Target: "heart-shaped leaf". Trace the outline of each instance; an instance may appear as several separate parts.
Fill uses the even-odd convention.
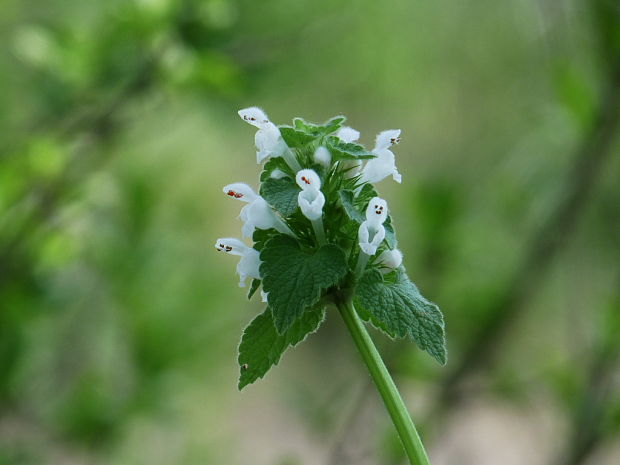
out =
[[[370,320],[374,326],[382,330],[392,337],[411,337],[421,349],[426,351],[442,364],[446,363],[445,331],[443,317],[437,305],[429,301],[422,296],[416,286],[409,280],[403,267],[384,277],[380,272],[374,269],[367,271],[360,280],[356,288],[355,303],[359,314],[366,321]]]
[[[286,177],[279,179],[270,178],[263,182],[261,188],[261,194],[270,205],[284,217],[290,216],[298,207],[298,196],[300,189],[292,179]]]
[[[289,346],[294,346],[301,342],[310,334],[316,331],[324,319],[325,313],[324,308],[312,309],[304,312],[300,318],[286,331],[282,334],[278,334],[274,325],[271,309],[268,307],[264,312],[256,317],[244,331],[239,348],[238,360],[240,368],[240,376],[238,386],[240,390],[245,386],[264,376],[273,365],[277,365],[282,355]]]
[[[283,235],[276,235],[265,244],[260,254],[261,263],[260,270],[263,288],[267,292],[268,303],[272,310],[275,326],[280,334],[287,330],[302,314],[304,310],[318,301],[325,290],[337,284],[347,274],[348,270],[345,254],[341,248],[332,244],[326,245],[313,252],[302,251],[297,241],[289,236]]]

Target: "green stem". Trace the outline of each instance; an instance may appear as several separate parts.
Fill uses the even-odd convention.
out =
[[[340,302],[337,306],[350,333],[365,363],[391,417],[393,423],[399,435],[411,465],[430,465],[424,447],[406,407],[382,359],[364,325],[357,313],[350,299]]]
[[[324,230],[322,219],[320,216],[319,218],[315,220],[311,220],[312,225],[319,245],[321,246],[326,244],[327,243],[325,235]]]
[[[302,169],[293,152],[289,147],[288,147],[287,146],[282,155],[289,167],[296,173]]]
[[[355,274],[358,278],[362,276],[366,267],[367,264],[370,257],[370,256],[361,250],[358,257],[358,261],[356,265]]]

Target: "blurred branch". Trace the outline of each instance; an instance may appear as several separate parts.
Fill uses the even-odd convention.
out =
[[[347,450],[347,446],[356,439],[359,440],[359,438],[369,431],[363,431],[364,422],[360,421],[366,412],[363,407],[369,405],[368,400],[373,393],[373,387],[371,379],[364,378],[360,388],[340,430],[336,433],[326,461],[326,465],[342,465],[359,461],[355,457],[351,457],[351,453]]]
[[[606,428],[606,421],[609,417],[610,402],[614,397],[614,379],[618,373],[620,358],[620,339],[617,334],[620,329],[620,295],[618,295],[608,311],[609,317],[604,323],[607,327],[603,329],[601,337],[596,344],[583,389],[574,410],[565,449],[558,459],[552,462],[558,465],[579,465],[585,463],[589,458],[609,436],[618,433],[612,428]]]
[[[37,190],[27,194],[33,196],[31,209],[29,214],[8,238],[0,238],[0,288],[7,282],[11,269],[18,265],[14,260],[19,255],[21,246],[26,242],[38,225],[42,224],[54,214],[59,203],[68,188],[76,187],[70,181],[74,174],[73,170],[74,164],[82,155],[80,150],[75,150],[73,154],[65,164],[63,171],[55,178],[51,180]],[[128,79],[118,92],[107,101],[78,118],[69,119],[61,128],[59,132],[62,137],[70,137],[75,140],[79,136],[84,136],[100,141],[109,138],[112,133],[116,116],[123,108],[147,90],[153,82],[158,59],[156,54],[148,54],[145,58],[143,64],[133,76]],[[89,167],[90,171],[105,160],[99,158]]]
[[[114,133],[117,116],[126,106],[147,91],[153,84],[158,63],[158,55],[150,51],[145,54],[143,63],[138,69],[109,100],[94,108],[82,117],[69,121],[58,130],[61,136],[76,140],[83,138],[85,143],[75,148],[58,175],[41,186],[34,185],[22,201],[28,202],[27,212],[20,221],[4,234],[0,234],[0,296],[13,286],[22,287],[28,295],[36,294],[38,284],[34,274],[37,260],[35,253],[29,245],[36,239],[39,230],[49,224],[48,220],[54,216],[67,196],[77,185],[77,179],[82,181],[108,158],[103,156],[91,156],[86,164],[82,159],[87,148],[92,151],[94,145],[110,139]],[[28,322],[24,315],[12,315],[10,310],[3,307],[0,311],[0,339],[5,342],[0,348],[0,407],[6,407],[12,403],[11,394],[7,387],[15,364],[19,357],[23,342],[21,328]],[[3,305],[11,305],[7,298],[3,298]]]
[[[587,203],[588,198],[593,189],[605,163],[611,155],[614,141],[620,121],[620,58],[613,66],[600,100],[596,117],[592,126],[576,151],[575,160],[561,196],[556,207],[539,229],[534,233],[524,254],[524,260],[515,272],[510,284],[499,298],[493,302],[487,312],[488,318],[482,322],[478,332],[472,336],[470,346],[465,349],[463,357],[443,382],[439,398],[439,409],[448,410],[459,400],[463,381],[474,373],[491,365],[501,343],[511,325],[523,310],[525,302],[541,284],[554,259],[567,241]]]

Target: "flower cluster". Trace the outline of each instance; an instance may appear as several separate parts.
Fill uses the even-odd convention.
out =
[[[222,190],[228,197],[245,203],[240,213],[242,238],[252,240],[252,246],[237,238],[220,238],[215,243],[216,250],[241,257],[236,267],[241,288],[251,279],[249,298],[262,286],[261,294],[269,306],[246,328],[240,349],[241,387],[263,376],[266,370],[278,361],[280,355],[251,345],[270,338],[269,345],[283,350],[317,329],[324,317],[325,304],[354,298],[360,316],[393,337],[410,337],[443,364],[445,360],[443,321],[438,308],[423,298],[402,267],[402,254],[398,249],[387,202],[379,196],[373,185],[389,177],[400,184],[401,180],[391,148],[400,141],[400,130],[384,130],[377,135],[373,149],[369,151],[359,143],[360,132],[343,125],[345,117],[335,117],[322,124],[314,124],[295,117],[292,126],[276,126],[260,108],[252,107],[238,111],[241,118],[258,129],[255,136],[257,162],[262,166],[259,188],[255,190],[247,184],[239,182],[226,185]],[[392,305],[393,309],[379,308],[379,303]]]
[[[317,245],[324,245],[327,241],[323,221],[326,198],[321,189],[321,176],[329,178],[329,183],[351,188],[360,201],[367,201],[366,218],[360,225],[358,232],[359,254],[357,272],[362,273],[370,257],[374,256],[384,241],[386,234],[383,224],[388,217],[387,201],[375,196],[368,201],[366,196],[360,196],[364,187],[390,176],[400,184],[401,176],[396,169],[394,153],[389,149],[400,141],[400,130],[386,130],[377,135],[374,149],[369,154],[357,142],[361,134],[352,128],[339,125],[345,118],[335,118],[322,127],[315,125],[317,138],[306,145],[312,149],[312,157],[305,156],[296,137],[298,130],[288,131],[286,135],[293,139],[292,147],[288,144],[280,129],[256,106],[238,111],[241,119],[258,128],[255,137],[257,162],[261,164],[270,160],[274,161],[273,166],[265,166],[267,175],[261,178],[278,180],[292,176],[300,190],[297,195],[297,205],[304,217],[310,221]],[[256,230],[273,230],[298,238],[305,237],[305,231],[295,231],[295,219],[286,216],[245,183],[238,182],[224,186],[223,191],[228,196],[246,203],[239,216],[243,222],[242,233],[243,238],[251,238]],[[247,278],[260,279],[258,251],[233,238],[221,238],[216,241],[216,249],[234,255],[242,256],[237,268],[241,287],[245,287]],[[399,250],[391,250],[386,243],[385,250],[375,262],[384,272],[399,267],[403,258]],[[334,157],[327,145],[328,141],[336,153]],[[306,127],[310,124],[297,119],[302,124]]]

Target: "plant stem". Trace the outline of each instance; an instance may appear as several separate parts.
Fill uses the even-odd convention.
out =
[[[426,452],[412,420],[396,386],[363,323],[359,317],[350,299],[338,303],[337,306],[348,329],[351,334],[356,345],[382,398],[400,438],[411,465],[430,465]]]
[[[301,165],[300,165],[291,149],[287,146],[283,153],[283,157],[291,169],[296,173],[302,169]]]
[[[319,245],[321,246],[326,244],[327,243],[323,225],[322,219],[320,216],[319,218],[315,220],[311,220],[312,225]]]
[[[358,278],[362,276],[364,272],[370,256],[368,255],[364,252],[360,250],[357,263],[356,265],[355,274]]]

